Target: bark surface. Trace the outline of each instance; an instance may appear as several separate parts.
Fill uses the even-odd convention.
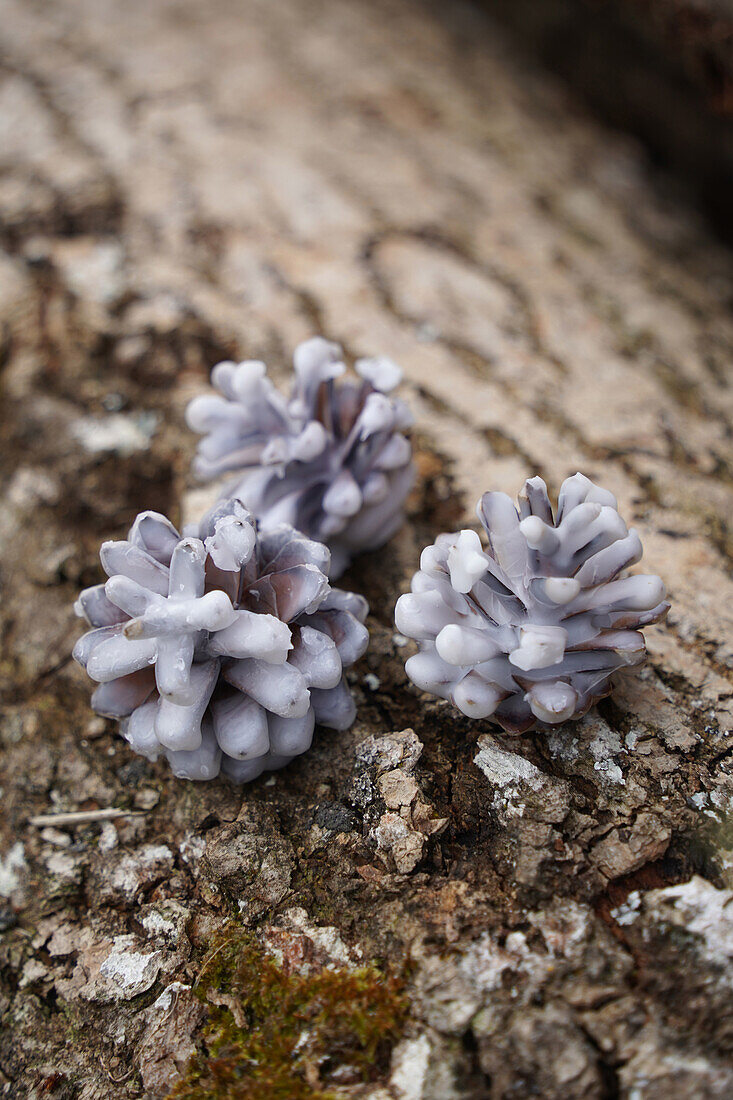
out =
[[[4,0],[0,32],[0,311],[1,553],[0,1094],[12,1097],[164,1097],[184,1076],[209,1014],[200,973],[217,931],[232,919],[252,945],[284,968],[300,989],[310,971],[383,967],[400,974],[408,1007],[395,1009],[366,1067],[324,1030],[312,1059],[295,1061],[293,1095],[419,1100],[729,1097],[732,1090],[733,737],[730,435],[733,265],[694,217],[655,186],[636,147],[591,123],[549,81],[522,67],[484,14],[460,7],[379,0],[210,0],[120,4],[110,0]],[[370,599],[372,647],[351,675],[360,717],[346,736],[321,730],[308,756],[246,788],[185,783],[131,754],[112,726],[89,712],[90,685],[69,658],[79,630],[70,608],[78,588],[102,579],[96,551],[102,538],[121,537],[139,509],[195,513],[202,496],[187,474],[195,445],[181,412],[219,358],[262,357],[285,375],[294,344],[317,331],[342,343],[350,356],[384,353],[401,363],[417,421],[418,480],[407,526],[383,551],[361,560],[343,581]],[[645,568],[665,578],[673,603],[667,624],[647,631],[651,663],[578,724],[513,739],[421,695],[407,683],[391,610],[435,533],[472,523],[475,501],[489,486],[514,494],[527,476],[540,472],[553,491],[578,468],[613,491],[645,542]],[[126,817],[77,825],[31,824],[34,815],[102,808],[135,811]],[[241,1011],[229,993],[211,990],[223,1013]]]

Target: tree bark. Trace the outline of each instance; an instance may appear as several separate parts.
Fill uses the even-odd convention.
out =
[[[235,1018],[242,1007],[200,977],[218,930],[231,920],[296,980],[326,968],[399,972],[405,999],[370,1066],[345,1072],[337,1044],[294,1076],[293,1094],[408,1100],[526,1097],[726,1097],[733,1087],[729,1001],[733,952],[731,802],[731,386],[733,265],[689,210],[657,191],[638,147],[594,124],[550,81],[518,61],[485,13],[460,6],[379,0],[169,0],[122,5],[111,0],[4,0],[0,116],[1,561],[0,862],[0,1080],[5,1096],[108,1098],[166,1095],[204,1044],[209,997]],[[79,587],[100,581],[99,541],[122,536],[140,509],[195,513],[201,494],[187,473],[195,444],[181,414],[219,358],[264,358],[284,379],[295,343],[318,332],[342,343],[348,356],[383,353],[403,365],[420,472],[404,530],[384,549],[359,561],[341,583],[369,597],[372,646],[351,677],[360,715],[349,734],[319,731],[312,751],[282,772],[238,790],[221,781],[190,785],[132,754],[110,724],[91,715],[88,682],[69,657],[78,629],[71,607]],[[612,490],[646,545],[645,568],[664,577],[673,603],[667,623],[648,630],[650,663],[579,723],[514,739],[420,695],[406,680],[392,608],[435,534],[472,523],[475,501],[489,487],[515,494],[525,478],[539,472],[553,491],[578,469]],[[114,808],[129,817],[34,826],[35,815]]]

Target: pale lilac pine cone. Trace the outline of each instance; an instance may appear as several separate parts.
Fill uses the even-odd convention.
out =
[[[423,552],[410,592],[398,599],[395,616],[399,632],[418,641],[419,651],[406,662],[407,675],[421,689],[451,701],[462,713],[473,718],[490,718],[509,732],[524,732],[536,726],[552,726],[583,715],[593,703],[610,692],[613,672],[645,661],[646,651],[641,627],[662,620],[668,609],[663,582],[658,576],[626,574],[627,567],[639,561],[643,550],[636,530],[627,530],[614,496],[579,473],[563,482],[554,518],[545,483],[538,476],[528,480],[519,496],[519,510],[505,493],[486,492],[476,509],[489,541],[485,550],[474,530],[442,535]]]
[[[211,779],[221,772],[236,783],[251,780],[264,770],[278,768],[310,748],[315,722],[340,730],[352,724],[356,709],[343,673],[367,649],[366,602],[362,597],[330,587],[327,577],[329,550],[284,524],[258,534],[253,517],[237,499],[222,501],[183,537],[163,515],[147,511],[138,516],[125,541],[106,542],[99,551],[108,582],[83,590],[74,609],[93,627],[76,644],[73,655],[98,684],[91,701],[97,713],[120,720],[121,731],[134,750],[153,761],[162,753],[179,778]]]
[[[359,379],[341,378],[345,370],[340,346],[317,337],[300,344],[294,354],[295,375],[290,397],[284,397],[267,377],[265,364],[259,361],[221,362],[212,371],[212,383],[219,393],[201,395],[191,400],[186,413],[188,426],[202,435],[194,462],[194,473],[206,480],[237,471],[239,476],[226,492],[241,499],[253,513],[263,531],[284,522],[331,549],[330,577],[338,577],[357,553],[379,547],[390,539],[404,521],[404,502],[414,480],[410,441],[404,433],[413,421],[405,402],[391,394],[401,380],[400,369],[387,358],[359,359],[354,366]]]

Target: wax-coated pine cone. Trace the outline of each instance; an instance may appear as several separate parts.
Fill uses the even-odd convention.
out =
[[[329,550],[283,524],[259,535],[252,516],[237,499],[222,501],[184,539],[165,517],[152,511],[139,514],[125,541],[106,542],[99,553],[108,581],[81,592],[75,609],[93,628],[76,643],[73,655],[98,684],[91,701],[97,713],[119,719],[124,736],[135,751],[153,760],[165,754],[175,775],[182,778],[209,779],[221,772],[237,783],[253,779],[264,770],[280,767],[310,747],[315,722],[345,730],[355,718],[355,707],[342,672],[367,649],[366,603],[361,597],[330,587],[327,577]]]
[[[420,570],[413,578],[411,592],[397,600],[396,623],[399,631],[419,642],[420,652],[407,660],[407,675],[421,689],[449,700],[469,718],[491,718],[509,732],[524,732],[538,725],[555,725],[584,714],[595,701],[611,692],[611,676],[617,669],[642,663],[647,655],[640,627],[661,620],[668,610],[662,579],[649,575],[626,575],[625,569],[643,556],[638,533],[628,529],[619,515],[615,498],[579,473],[563,482],[554,518],[544,482],[538,476],[526,482],[517,508],[508,496],[497,491],[484,494],[476,511],[489,539],[485,550],[474,530],[441,536],[422,553]]]
[[[357,553],[383,545],[403,523],[403,505],[413,480],[410,442],[403,433],[412,423],[406,403],[390,395],[402,378],[398,366],[383,358],[357,360],[355,368],[360,380],[339,378],[345,370],[339,345],[315,337],[297,346],[294,357],[295,379],[288,400],[268,380],[264,362],[222,362],[212,370],[212,382],[219,393],[195,397],[186,409],[188,426],[202,434],[193,470],[204,479],[239,470],[239,478],[226,490],[246,503],[263,530],[285,522],[331,549],[330,575],[337,578]]]

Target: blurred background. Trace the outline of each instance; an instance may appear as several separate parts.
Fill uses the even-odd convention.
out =
[[[733,228],[731,196],[733,182],[733,6],[729,0],[530,0],[508,3],[499,0],[486,6],[515,33],[517,41],[540,63],[561,76],[603,120],[641,138],[652,162],[685,179],[694,200],[700,201],[717,230],[730,241]]]

